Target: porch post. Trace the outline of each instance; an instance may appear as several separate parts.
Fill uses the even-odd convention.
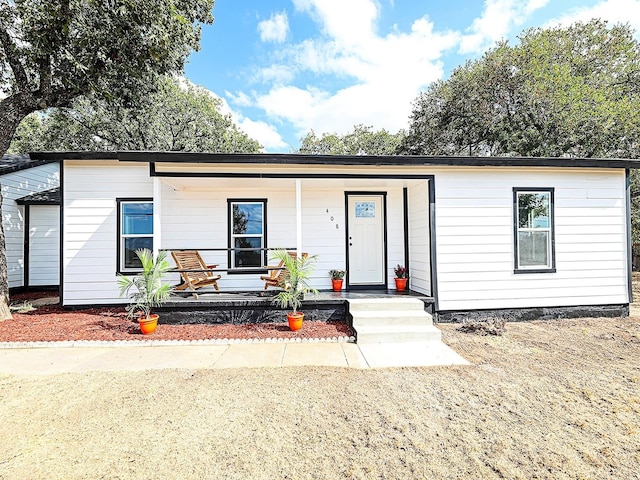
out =
[[[157,258],[160,247],[162,245],[161,216],[161,185],[159,177],[153,177],[153,255],[154,259]]]
[[[296,249],[298,258],[301,258],[302,250],[302,216],[301,193],[301,179],[297,178],[296,181]]]

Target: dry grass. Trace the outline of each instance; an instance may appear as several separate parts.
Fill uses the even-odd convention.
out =
[[[572,320],[508,324],[503,336],[482,336],[460,332],[457,325],[440,325],[445,341],[476,366],[353,371],[333,368],[300,368],[233,370],[173,370],[126,373],[69,374],[44,377],[0,377],[0,479],[64,479],[97,478],[120,479],[177,478],[274,479],[470,478],[477,479],[640,479],[640,319]]]

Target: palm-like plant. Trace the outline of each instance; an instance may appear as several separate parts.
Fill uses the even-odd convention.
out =
[[[148,249],[139,249],[135,251],[142,264],[142,272],[131,277],[119,275],[118,282],[121,296],[127,295],[130,298],[131,302],[126,308],[129,318],[133,318],[137,312],[142,312],[145,318],[149,318],[152,307],[157,307],[168,300],[173,288],[171,285],[162,282],[162,277],[173,267],[166,258],[166,251],[160,251],[156,259],[154,260],[152,251]]]
[[[274,304],[282,308],[291,308],[293,313],[297,313],[302,302],[304,295],[308,293],[317,293],[317,289],[311,287],[308,283],[312,273],[317,256],[304,256],[300,257],[291,255],[285,250],[275,250],[272,254],[272,258],[279,261],[282,261],[285,272],[279,286],[283,289],[271,300]]]

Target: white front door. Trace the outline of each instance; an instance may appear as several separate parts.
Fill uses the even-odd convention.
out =
[[[384,223],[385,215],[384,208],[385,204],[383,195],[375,194],[360,195],[356,194],[348,194],[348,282],[349,286],[363,286],[382,287],[386,285],[385,276],[385,260]]]

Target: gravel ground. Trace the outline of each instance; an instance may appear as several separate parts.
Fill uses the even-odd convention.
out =
[[[12,320],[0,322],[0,342],[23,342],[34,341],[43,342],[74,340],[98,340],[103,341],[126,340],[188,340],[211,339],[266,339],[345,338],[354,334],[344,321],[305,321],[301,330],[293,332],[289,328],[284,313],[283,322],[235,325],[228,324],[212,325],[167,325],[160,323],[154,333],[149,335],[141,335],[137,320],[127,319],[124,308],[98,308],[78,310],[66,310],[57,305],[47,305],[22,313],[14,311]],[[33,292],[14,296],[11,302],[15,307],[29,305],[24,303],[43,297],[48,292]]]
[[[456,325],[440,325],[445,342],[471,362],[473,366],[371,370],[324,368],[298,368],[223,370],[172,370],[137,372],[69,374],[37,377],[0,376],[0,479],[204,479],[401,479],[418,478],[441,479],[640,479],[640,317],[624,319],[586,319],[508,324],[504,336],[498,337],[461,333]]]

